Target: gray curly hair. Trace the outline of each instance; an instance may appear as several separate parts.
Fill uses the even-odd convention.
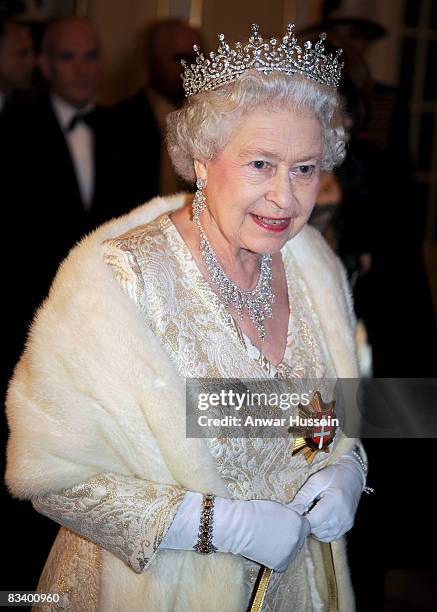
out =
[[[200,93],[189,98],[181,109],[170,114],[167,118],[167,142],[169,153],[176,171],[182,178],[191,183],[195,182],[194,160],[205,161],[212,160],[227,145],[239,123],[246,114],[252,111],[265,109],[271,111],[292,109],[303,112],[313,112],[320,122],[322,135],[322,148],[321,169],[328,170],[341,163],[345,156],[346,135],[342,120],[339,96],[332,86],[323,85],[298,74],[290,76],[280,72],[264,75],[255,70],[249,70],[236,80],[211,91]]]

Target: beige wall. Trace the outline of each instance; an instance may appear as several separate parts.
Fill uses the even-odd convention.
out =
[[[282,30],[284,10],[282,1],[255,0],[251,2],[239,2],[235,0],[204,0],[203,17],[203,29],[209,48],[217,48],[217,33],[224,32],[228,41],[247,40],[251,23],[258,23],[263,34],[267,35],[276,34]]]
[[[105,57],[105,67],[100,96],[103,102],[110,103],[133,92],[141,82],[142,76],[139,43],[139,35],[143,27],[154,20],[157,14],[158,0],[89,0],[87,15],[96,23],[102,39]]]

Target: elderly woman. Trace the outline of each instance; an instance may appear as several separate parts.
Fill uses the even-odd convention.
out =
[[[342,535],[351,528],[368,469],[360,443],[337,430],[314,441],[310,438],[187,438],[185,428],[185,380],[191,378],[322,379],[357,376],[352,310],[342,268],[317,231],[305,226],[317,196],[320,171],[342,161],[344,142],[336,92],[340,67],[336,57],[324,54],[322,41],[313,47],[300,48],[290,25],[285,37],[265,42],[254,25],[248,44],[229,47],[221,37],[217,52],[184,69],[184,85],[188,99],[184,107],[169,117],[169,151],[180,176],[197,183],[196,197],[182,195],[156,200],[102,226],[73,249],[56,276],[48,298],[37,315],[9,389],[7,405],[11,434],[8,450],[7,483],[13,495],[31,501],[36,509],[62,525],[40,579],[39,591],[62,594],[60,602],[50,604],[46,609],[90,610],[207,610],[244,611],[248,606],[260,565],[274,570],[265,593],[264,610],[353,610],[354,605]]]

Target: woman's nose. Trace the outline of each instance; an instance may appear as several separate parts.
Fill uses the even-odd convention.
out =
[[[294,186],[289,174],[288,171],[278,169],[271,181],[270,188],[266,196],[267,201],[271,201],[273,203],[279,208],[283,210],[287,210],[294,209],[297,205],[297,201],[294,194]]]

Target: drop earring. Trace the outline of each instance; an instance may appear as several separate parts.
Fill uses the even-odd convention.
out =
[[[196,187],[197,189],[194,198],[192,206],[193,212],[193,219],[196,223],[199,221],[201,212],[206,208],[206,199],[203,190],[206,186],[206,180],[198,178],[196,182]]]

